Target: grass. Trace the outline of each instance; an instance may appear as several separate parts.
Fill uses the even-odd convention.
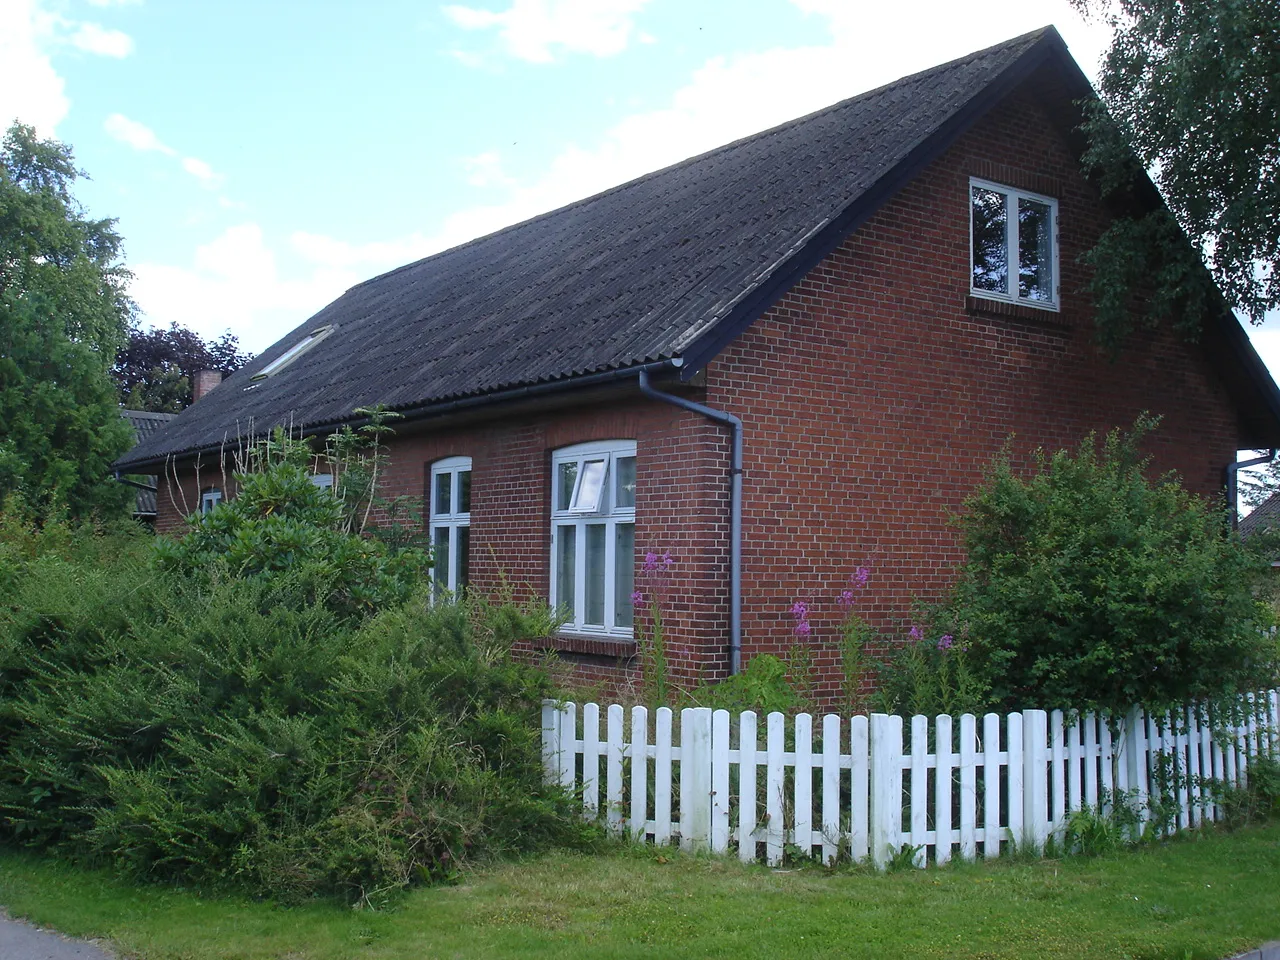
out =
[[[185,890],[135,885],[28,853],[0,852],[0,901],[12,914],[75,936],[107,938],[124,956],[173,960],[382,958],[563,957],[775,958],[779,957],[1118,958],[1216,960],[1280,935],[1280,823],[1228,833],[1210,832],[1106,858],[974,864],[877,876],[861,870],[827,871],[817,868],[781,871],[634,847],[596,856],[561,854],[473,871],[461,885],[415,891],[394,911],[370,914],[321,903],[288,909],[230,898],[204,898]]]

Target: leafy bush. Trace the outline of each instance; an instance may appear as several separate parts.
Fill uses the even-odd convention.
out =
[[[965,627],[997,700],[1010,708],[1045,707],[1124,709],[1135,703],[1159,709],[1273,685],[1277,675],[1277,644],[1262,632],[1271,615],[1251,594],[1260,566],[1229,534],[1221,514],[1184,490],[1172,475],[1150,482],[1137,445],[1156,423],[1142,418],[1128,434],[1113,430],[1099,446],[1091,434],[1074,453],[1038,454],[1031,474],[1020,477],[1005,455],[970,501],[959,523],[967,553],[949,615]]]
[[[352,504],[311,482],[311,449],[303,442],[278,435],[249,452],[244,470],[237,473],[238,495],[206,514],[190,518],[191,529],[181,541],[158,540],[155,557],[159,569],[210,582],[220,577],[271,579],[285,574],[338,613],[352,617],[408,601],[430,564],[427,554],[413,546],[393,551],[381,540],[360,536],[353,528],[352,512],[368,510],[367,500]]]
[[[515,640],[549,633],[556,623],[546,608],[470,598],[455,603],[429,602],[424,557],[334,529],[336,500],[312,485],[303,466],[283,456],[262,472],[241,476],[241,496],[205,516],[183,543],[121,551],[105,563],[102,533],[34,528],[0,516],[0,558],[15,560],[0,582],[0,838],[115,866],[129,875],[246,890],[285,901],[328,892],[375,904],[409,883],[447,878],[468,858],[552,842],[577,843],[593,835],[565,794],[542,783],[539,705],[551,692],[547,672],[511,658]]]
[[[876,667],[877,689],[872,699],[878,711],[908,717],[916,715],[934,716],[940,714],[959,715],[965,713],[981,714],[992,706],[990,682],[965,637],[958,641],[952,634],[912,625],[905,642],[895,644],[891,655]]]

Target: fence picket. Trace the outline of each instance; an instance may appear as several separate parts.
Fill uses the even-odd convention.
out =
[[[606,788],[607,822],[610,833],[621,833],[623,826],[623,708],[619,705],[615,704],[608,707],[606,730]]]
[[[952,849],[952,779],[955,757],[952,738],[952,718],[948,715],[938,715],[935,719],[935,750],[936,758],[935,781],[935,863],[942,865],[950,861]]]
[[[779,711],[768,714],[766,738],[767,761],[766,770],[766,861],[771,867],[782,864],[786,826],[784,820],[784,777],[785,717]]]
[[[960,778],[960,854],[963,859],[973,860],[976,856],[976,718],[971,714],[963,714],[960,720],[959,758]]]
[[[653,744],[649,742],[650,712],[640,705],[631,710],[589,703],[544,701],[541,716],[541,756],[545,779],[579,795],[584,817],[603,820],[609,830],[665,845],[677,837],[685,850],[725,853],[736,838],[740,859],[753,862],[763,842],[766,862],[780,865],[789,842],[828,863],[845,852],[883,868],[910,843],[916,866],[963,857],[1000,857],[1005,841],[1042,850],[1051,833],[1062,830],[1068,813],[1101,803],[1108,807],[1120,790],[1135,792],[1141,817],[1146,820],[1151,790],[1177,804],[1164,830],[1171,834],[1222,816],[1206,783],[1243,784],[1252,760],[1280,750],[1280,691],[1260,691],[1214,710],[1198,704],[1151,718],[1135,708],[1117,725],[1106,714],[1082,714],[1068,728],[1061,713],[1031,710],[1005,715],[964,716],[911,717],[907,744],[903,717],[880,715],[850,717],[846,744],[842,718],[832,714],[821,717],[821,746],[815,755],[812,715],[798,714],[792,731],[794,748],[788,752],[787,718],[779,712],[768,715],[763,751],[756,713],[743,712],[738,718],[736,751],[732,716],[725,710],[683,709],[676,739],[672,711],[661,707],[653,715]]]
[[[1098,717],[1092,713],[1082,717],[1083,730],[1084,782],[1084,805],[1091,810],[1097,806],[1099,797],[1098,787],[1099,781]]]
[[[831,864],[836,858],[839,851],[840,817],[840,777],[841,720],[838,715],[829,714],[823,717],[822,734],[822,803],[821,807],[822,857],[823,864]]]
[[[1000,787],[1000,716],[990,713],[985,715],[983,740],[984,754],[983,761],[984,811],[984,840],[983,847],[984,857],[994,859],[999,857],[1001,844]]]
[[[850,819],[850,848],[853,859],[859,863],[869,855],[869,718],[863,714],[852,718],[850,725],[851,804],[852,808]]]
[[[1023,771],[1023,829],[1025,836],[1024,844],[1036,851],[1042,851],[1049,836],[1047,784],[1047,754],[1046,750],[1048,715],[1043,710],[1024,710],[1023,715]]]
[[[712,717],[711,747],[712,751],[711,762],[711,851],[717,853],[724,853],[728,848],[730,829],[730,718],[727,710],[716,710]]]
[[[648,791],[648,712],[645,706],[636,706],[632,708],[630,749],[631,755],[630,826],[633,839],[642,841],[646,838],[648,815],[647,805]]]
[[[654,806],[654,839],[657,846],[669,845],[673,829],[671,820],[672,780],[672,711],[666,707],[661,707],[656,711],[655,720]]]
[[[794,842],[804,856],[810,856],[813,842],[812,799],[813,765],[812,758],[812,716],[807,713],[800,713],[794,719],[794,736],[795,734],[793,799],[794,823]]]
[[[583,793],[583,810],[586,818],[593,820],[599,816],[599,761],[600,757],[599,728],[599,707],[594,701],[583,705],[582,715],[583,719],[582,777]]]
[[[901,717],[873,713],[870,728],[870,764],[869,843],[872,861],[878,869],[886,869],[891,858],[899,851],[901,843],[902,809],[902,775],[903,723]]]
[[[757,857],[755,835],[757,819],[756,790],[757,778],[757,717],[753,711],[745,711],[739,718],[739,805],[738,844],[739,859],[745,862],[753,862]]]
[[[1010,713],[1007,718],[1007,743],[1006,747],[1007,761],[1007,815],[1009,836],[1015,849],[1024,842],[1024,829],[1023,818],[1024,814],[1023,783],[1024,770],[1023,739],[1023,716],[1018,713]]]

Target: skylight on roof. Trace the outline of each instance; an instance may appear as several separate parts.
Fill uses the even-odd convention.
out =
[[[271,376],[278,372],[292,362],[326,336],[333,330],[333,325],[319,328],[305,337],[251,377],[251,381],[257,381]]]

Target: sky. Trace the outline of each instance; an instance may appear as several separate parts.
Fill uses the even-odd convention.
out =
[[[90,179],[77,183],[76,195],[92,216],[117,218],[143,324],[180,323],[210,338],[230,330],[247,350],[259,352],[351,286],[369,277],[932,65],[1052,23],[1091,78],[1109,37],[1104,25],[1085,22],[1062,0],[460,0],[449,4],[396,0],[0,0],[0,124],[17,118],[70,145]],[[1280,369],[1279,318],[1250,333],[1274,372]]]

